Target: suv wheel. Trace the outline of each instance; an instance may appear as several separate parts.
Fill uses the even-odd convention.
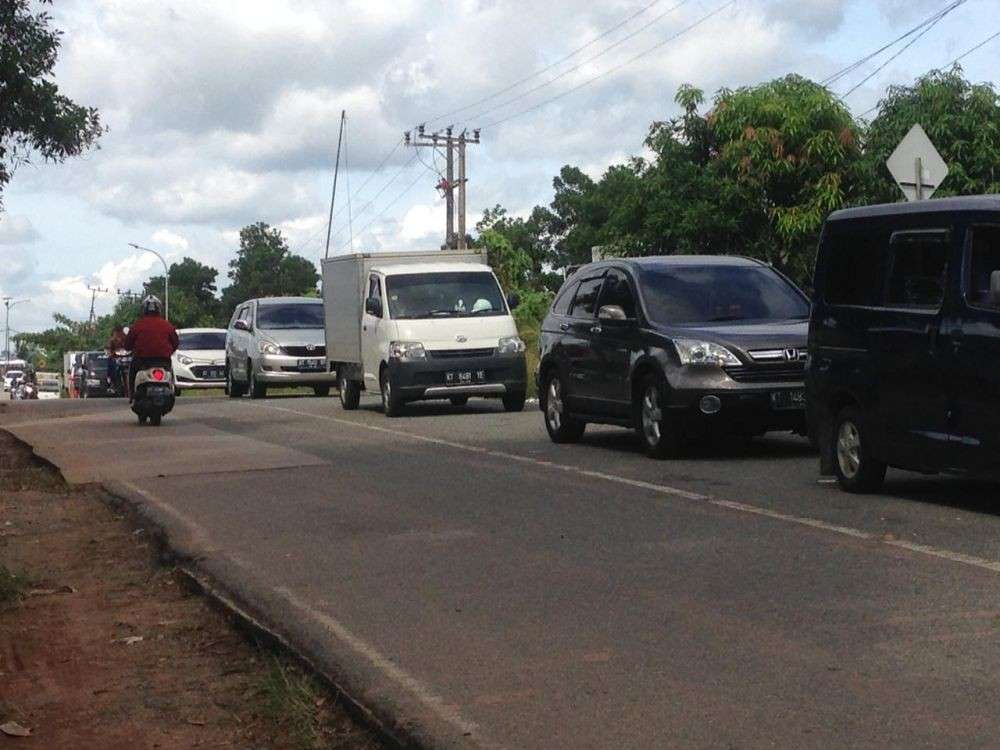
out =
[[[388,417],[396,417],[402,413],[403,402],[398,396],[392,383],[388,370],[383,368],[380,379],[382,401],[384,414]]]
[[[353,410],[357,409],[360,401],[360,383],[350,379],[342,375],[338,377],[338,384],[340,400],[344,410]]]
[[[664,407],[666,401],[664,384],[661,378],[655,375],[647,375],[642,382],[635,407],[636,411],[636,428],[647,454],[651,457],[661,459],[674,455],[678,452],[682,441],[679,425],[669,418],[668,412]]]
[[[871,456],[869,431],[862,413],[857,407],[847,407],[840,412],[835,422],[834,435],[834,466],[838,482],[845,491],[853,493],[868,493],[878,491],[884,483],[887,465]]]
[[[565,390],[561,378],[557,372],[553,372],[546,379],[540,396],[546,430],[554,443],[569,443],[578,441],[582,436],[586,427],[586,423],[575,418],[570,415],[565,403]]]
[[[252,363],[248,363],[248,382],[251,399],[264,399],[267,395],[267,385],[259,382]]]

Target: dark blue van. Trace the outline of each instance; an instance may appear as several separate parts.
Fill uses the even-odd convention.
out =
[[[843,489],[853,492],[875,492],[883,483],[887,466],[929,473],[944,471],[1000,479],[1000,196],[974,196],[865,207],[834,212],[825,223],[815,272],[806,381],[809,419],[821,449],[821,472],[835,475]]]

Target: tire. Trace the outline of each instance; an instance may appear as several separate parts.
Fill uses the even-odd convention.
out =
[[[865,416],[861,410],[852,406],[842,410],[835,419],[832,446],[834,453],[834,469],[840,487],[847,492],[860,494],[876,492],[883,486],[888,465],[871,456],[870,433]]]
[[[357,409],[359,405],[361,388],[359,382],[354,380],[349,379],[345,376],[338,376],[338,382],[340,401],[343,409],[348,411]]]
[[[393,386],[387,369],[383,369],[380,378],[380,387],[384,414],[388,417],[392,418],[400,416],[404,402],[398,397]]]
[[[666,400],[666,388],[662,378],[652,373],[643,378],[634,405],[636,430],[648,456],[657,459],[668,458],[678,453],[682,443],[682,430],[676,422],[668,417],[668,412],[662,407]]]
[[[257,379],[252,363],[248,363],[248,380],[250,396],[251,399],[266,399],[267,395],[267,388],[266,384],[260,383]]]
[[[231,398],[239,398],[245,394],[245,387],[241,384],[236,383],[232,375],[232,369],[227,363],[226,372],[226,380],[225,393]]]
[[[323,386],[314,386],[313,389],[314,395],[317,397],[328,397],[331,389],[329,385]]]
[[[519,392],[508,393],[503,396],[502,401],[506,412],[519,412],[523,411],[526,400],[526,392],[521,391]]]
[[[449,399],[451,404],[456,407],[462,407],[468,404],[469,398],[468,396],[454,396]]]
[[[142,426],[146,424],[148,420],[147,416],[143,414],[144,415],[138,415],[138,422],[140,426]]]
[[[586,427],[586,423],[572,417],[567,410],[564,399],[565,389],[561,378],[557,372],[553,372],[546,378],[540,395],[542,411],[546,429],[552,441],[557,444],[577,442],[582,436]]]
[[[159,412],[149,415],[149,421],[150,425],[155,426],[161,426],[162,416]]]

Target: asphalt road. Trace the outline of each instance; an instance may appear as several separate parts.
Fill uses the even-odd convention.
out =
[[[892,472],[883,495],[852,497],[817,479],[817,459],[801,439],[781,437],[701,447],[681,459],[657,463],[644,457],[629,432],[591,428],[580,445],[551,445],[536,409],[512,416],[483,401],[466,409],[414,404],[405,417],[388,421],[367,398],[358,412],[344,413],[335,399],[285,398],[262,401],[182,398],[161,428],[138,428],[121,402],[10,404],[0,412],[0,424],[33,444],[75,480],[115,482],[147,502],[208,577],[345,683],[352,695],[437,745],[524,748],[778,747],[966,747],[995,745],[1000,728],[1000,523],[997,486]]]

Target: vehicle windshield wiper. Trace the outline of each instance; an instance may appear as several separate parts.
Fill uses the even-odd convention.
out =
[[[706,322],[724,322],[733,321],[743,320],[747,319],[743,316],[727,315],[729,316],[719,316],[711,319]]]
[[[434,316],[456,316],[462,314],[458,311],[447,309],[436,309],[428,312],[427,315]]]

